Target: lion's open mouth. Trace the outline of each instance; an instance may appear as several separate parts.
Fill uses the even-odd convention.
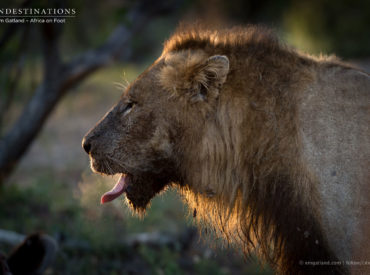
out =
[[[129,184],[128,176],[125,174],[121,174],[117,182],[111,190],[105,193],[101,196],[101,204],[103,204],[111,201],[115,199],[121,195],[126,191]]]
[[[111,190],[105,193],[101,197],[101,205],[114,200],[120,196],[125,193],[128,202],[132,209],[139,213],[144,211],[149,204],[152,198],[163,190],[165,189],[165,187],[170,185],[170,180],[166,177],[160,177],[159,175],[149,174],[136,175],[130,174],[121,174],[118,180]]]

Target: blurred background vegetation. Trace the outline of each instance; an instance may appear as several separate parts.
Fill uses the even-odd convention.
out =
[[[73,1],[21,1],[1,0],[0,8],[12,8],[24,5],[31,7],[52,7],[56,5],[76,9],[77,16],[54,28],[52,32],[58,34],[58,47],[61,63],[66,64],[75,57],[103,45],[117,25],[122,24],[129,32],[148,16],[148,20],[132,34],[121,50],[123,54],[113,57],[112,61],[87,71],[85,75],[61,93],[40,123],[40,128],[15,163],[0,183],[0,228],[24,234],[41,231],[53,236],[59,243],[61,248],[54,265],[48,269],[47,274],[162,274],[271,274],[269,267],[262,267],[255,261],[246,260],[239,254],[222,247],[221,241],[215,246],[211,237],[200,237],[193,227],[192,218],[174,189],[154,199],[151,209],[143,219],[133,218],[122,200],[103,206],[99,204],[100,195],[111,187],[115,179],[93,175],[90,171],[88,158],[81,149],[81,139],[86,132],[115,102],[122,92],[122,87],[134,79],[160,54],[163,41],[171,35],[180,21],[200,21],[217,26],[248,24],[264,24],[275,29],[283,41],[311,54],[334,54],[369,69],[370,58],[370,0],[200,0],[122,1],[116,0],[94,1],[81,0]],[[0,24],[0,146],[6,144],[6,136],[24,110],[26,105],[34,96],[47,74],[46,38],[43,24]],[[133,20],[132,10],[139,5],[147,12]],[[153,242],[140,242],[138,232],[153,238]],[[0,250],[8,252],[11,246],[0,243]],[[153,11],[151,5],[164,7]]]

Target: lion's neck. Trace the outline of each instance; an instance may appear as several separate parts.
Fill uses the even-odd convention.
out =
[[[196,209],[197,219],[207,226],[211,226],[228,241],[240,245],[246,254],[257,248],[263,258],[283,272],[290,274],[311,274],[315,272],[331,273],[336,267],[326,265],[316,266],[312,265],[312,261],[336,261],[337,257],[331,251],[323,234],[319,220],[319,214],[313,211],[319,202],[314,183],[299,161],[299,150],[291,145],[298,143],[295,126],[289,119],[290,113],[275,115],[274,111],[255,111],[252,107],[238,113],[243,114],[247,113],[250,119],[247,121],[237,113],[231,122],[227,113],[219,114],[218,123],[207,125],[204,137],[188,154],[189,158],[184,163],[185,170],[183,176],[184,181],[182,191],[190,209]],[[337,273],[346,273],[338,267]],[[291,122],[283,125],[280,120]]]
[[[340,266],[324,265],[316,266],[312,262],[338,262],[337,258],[329,248],[320,226],[316,213],[312,213],[308,206],[303,204],[304,198],[297,193],[292,185],[296,184],[287,176],[281,175],[270,176],[265,178],[257,178],[250,176],[247,180],[244,175],[239,178],[235,170],[233,176],[236,188],[229,189],[225,186],[218,188],[209,188],[202,189],[194,184],[189,189],[187,184],[182,188],[182,192],[190,208],[196,214],[195,218],[202,226],[214,228],[216,233],[229,242],[242,248],[245,255],[255,251],[270,264],[285,274],[343,274],[347,272]]]

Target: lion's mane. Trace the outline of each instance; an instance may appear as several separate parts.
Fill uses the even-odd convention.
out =
[[[163,54],[203,51],[208,56],[221,53],[230,59],[231,69],[219,98],[217,116],[214,122],[204,126],[204,134],[202,139],[189,142],[188,151],[183,155],[188,156],[182,165],[184,181],[189,184],[180,189],[191,210],[196,209],[196,220],[205,227],[211,227],[231,243],[241,246],[246,254],[255,251],[281,272],[289,274],[301,274],[312,268],[312,272],[321,272],[327,274],[345,272],[336,266],[311,267],[297,264],[306,261],[336,261],[322,233],[319,214],[317,210],[320,206],[315,185],[315,179],[302,161],[301,142],[297,124],[297,104],[299,93],[314,76],[304,65],[310,64],[315,67],[313,60],[280,43],[272,33],[264,28],[250,27],[248,28],[236,28],[226,31],[204,31],[198,28],[183,28],[178,31],[165,43]],[[173,65],[173,74],[180,70],[187,70]],[[178,62],[179,66],[187,66],[182,62]]]

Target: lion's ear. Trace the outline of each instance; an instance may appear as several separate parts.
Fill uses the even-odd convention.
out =
[[[220,89],[226,80],[227,76],[229,72],[229,60],[226,56],[222,55],[216,55],[209,57],[206,61],[205,66],[200,69],[195,79],[199,81],[198,90],[200,98],[204,99],[210,96],[217,97]]]
[[[229,71],[229,60],[226,56],[222,55],[215,55],[207,59],[207,64],[205,69],[208,75],[211,74],[214,78],[214,80],[218,83],[216,84],[222,85],[226,80],[227,75]],[[212,79],[209,80],[212,81]]]
[[[207,58],[205,53],[201,52],[182,52],[180,53],[170,54],[165,58],[163,67],[161,70],[159,77],[160,84],[169,91],[180,96],[186,95],[190,97],[192,101],[197,101],[204,100],[210,97],[216,98],[217,97],[222,86],[225,82],[229,71],[229,59],[223,55],[215,55]]]

